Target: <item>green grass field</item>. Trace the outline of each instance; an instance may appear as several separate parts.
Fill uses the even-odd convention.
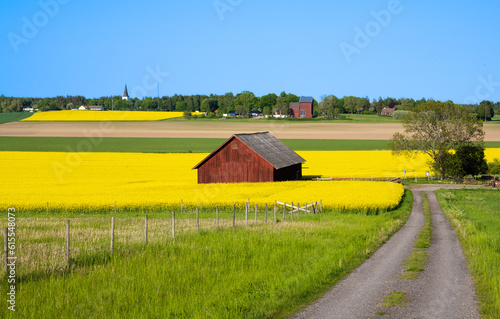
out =
[[[55,269],[48,273],[38,272],[22,277],[16,288],[16,313],[7,310],[7,304],[0,308],[0,318],[227,318],[286,318],[317,298],[358,266],[403,225],[410,213],[412,200],[411,192],[407,191],[402,203],[398,209],[378,215],[346,214],[326,212],[276,224],[271,223],[186,233],[178,237],[149,244],[118,242],[112,254],[109,249],[81,254],[73,258],[71,270]],[[104,224],[109,225],[110,215],[102,216],[73,216],[85,219],[88,226],[78,228],[77,240],[87,241],[92,227],[99,228]],[[32,223],[37,230],[30,232],[36,243],[41,244],[50,238],[50,229],[31,219],[19,216],[18,224]],[[4,297],[7,293],[6,280],[3,276],[0,292]],[[59,220],[64,226],[64,218],[74,218],[70,213]],[[46,257],[53,256],[50,251]]]
[[[480,311],[483,318],[500,318],[500,210],[499,206],[500,200],[500,190],[440,190],[436,193],[442,209],[455,229],[463,248],[472,275],[474,279],[476,290],[480,304]]]
[[[25,112],[18,112],[14,113],[0,113],[0,124],[2,124],[12,122],[19,121],[26,118],[30,117],[33,113]]]
[[[211,138],[202,139],[198,138],[103,138],[90,140],[92,148],[84,147],[80,146],[82,142],[87,145],[88,138],[72,137],[0,137],[0,151],[36,151],[59,152],[74,152],[78,151],[85,152],[125,152],[148,153],[178,153],[176,152],[210,153],[222,144],[227,139]],[[390,150],[389,141],[383,140],[330,140],[282,139],[281,141],[295,151],[340,151],[363,150]],[[486,148],[500,148],[500,142],[485,142]]]
[[[198,138],[103,138],[91,140],[93,152],[122,152],[157,153],[192,152],[196,153],[200,152],[204,153],[211,152],[221,145],[227,139],[211,138],[202,139]],[[0,137],[0,151],[43,151],[66,152],[74,152],[79,151],[79,145],[83,140],[85,143],[90,139],[76,137]],[[315,140],[283,139],[282,141],[291,148],[297,151],[320,150],[379,150],[388,149],[388,141],[378,140]],[[88,147],[80,147],[83,152],[89,151]]]

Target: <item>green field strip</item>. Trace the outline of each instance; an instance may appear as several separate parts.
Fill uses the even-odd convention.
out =
[[[215,138],[101,138],[93,137],[89,138],[83,137],[0,137],[0,151],[35,151],[58,152],[124,152],[147,153],[168,153],[183,152],[204,153],[211,152],[222,144],[227,139]],[[388,145],[388,141],[380,140],[316,140],[282,139],[283,142],[292,149],[296,151],[316,151],[385,150],[389,149]]]
[[[133,138],[63,137],[14,137],[0,136],[0,151],[29,151],[52,152],[122,152],[145,153],[207,153],[211,152],[221,145],[227,139],[219,138]],[[390,150],[387,140],[352,140],[304,139],[281,139],[285,144],[295,151],[349,151]],[[490,148],[500,148],[500,142],[485,142],[485,147]]]
[[[0,113],[0,124],[19,121],[23,119],[27,118],[33,115],[33,113],[21,113],[17,112],[15,113]]]

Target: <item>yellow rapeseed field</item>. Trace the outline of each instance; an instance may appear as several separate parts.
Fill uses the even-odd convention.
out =
[[[41,112],[33,114],[32,116],[21,121],[155,121],[173,118],[178,118],[183,116],[183,112],[157,112],[135,111],[92,111],[88,110],[82,111],[73,110],[69,111],[63,111]]]
[[[4,171],[0,179],[0,209],[4,210],[8,207],[14,207],[19,211],[43,211],[48,201],[51,210],[92,212],[93,211],[111,211],[116,200],[119,209],[133,210],[150,209],[178,208],[182,199],[187,206],[232,206],[234,202],[241,208],[249,198],[252,204],[273,205],[275,200],[283,202],[308,203],[322,199],[325,207],[335,209],[373,210],[393,208],[398,204],[403,194],[403,187],[399,184],[367,182],[298,181],[275,183],[222,184],[197,185],[197,172],[190,169],[208,154],[153,154],[131,153],[62,153],[40,152],[0,152],[0,165],[10,168]],[[331,159],[331,165],[335,165],[336,156],[330,152],[301,152],[301,156],[310,156],[304,175],[309,170],[319,171],[324,162],[314,162],[323,155]]]
[[[190,169],[208,154],[88,153],[14,152],[0,152],[0,164],[3,168],[0,178],[0,210],[5,212],[8,207],[14,207],[19,211],[44,211],[48,202],[51,210],[92,212],[97,211],[112,211],[115,200],[120,210],[178,209],[182,200],[186,206],[232,206],[234,202],[241,208],[249,198],[252,204],[273,205],[275,201],[309,203],[322,199],[325,207],[335,209],[371,210],[392,208],[399,204],[404,189],[400,184],[368,182],[299,181],[274,183],[221,184],[197,185],[197,171]],[[305,176],[337,177],[385,177],[402,176],[405,168],[408,176],[425,176],[427,157],[422,155],[414,159],[403,157],[393,157],[389,151],[312,151],[298,153],[307,160],[302,171]],[[488,162],[500,157],[500,149],[486,149]]]

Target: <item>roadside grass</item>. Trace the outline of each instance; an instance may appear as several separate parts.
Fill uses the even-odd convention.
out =
[[[0,113],[0,124],[1,124],[12,122],[19,121],[26,118],[30,117],[33,113],[25,112],[16,112],[12,113]]]
[[[57,216],[24,217],[19,213],[17,244],[29,242],[42,245],[37,248],[43,256],[43,243],[50,237],[60,237],[65,228],[57,231],[39,221],[44,218],[59,223],[67,219],[81,218],[81,224],[72,240],[73,244],[89,241],[93,232],[104,235],[102,251],[87,251],[72,257],[70,269],[51,269],[47,271],[34,271],[18,278],[16,300],[16,314],[0,306],[0,318],[26,317],[79,318],[95,317],[126,318],[250,318],[263,317],[286,318],[316,299],[357,267],[405,223],[411,211],[412,193],[407,191],[397,210],[377,215],[349,214],[326,212],[277,223],[262,223],[246,226],[215,228],[204,228],[201,232],[191,231],[183,232],[173,240],[168,235],[146,244],[136,241],[117,241],[113,253],[109,248],[109,218],[113,215],[89,216],[68,214]],[[118,238],[141,236],[144,227],[141,223],[118,235]],[[158,232],[169,232],[161,222],[166,216],[152,214],[152,219],[158,218]],[[6,296],[7,283],[3,275],[0,292]],[[143,222],[143,214],[137,214],[136,219]],[[31,224],[31,231],[25,224]],[[58,239],[62,245],[65,239]]]
[[[459,238],[468,262],[469,268],[475,282],[476,291],[480,305],[480,312],[483,318],[500,318],[500,207],[500,190],[440,190],[436,192],[441,208],[453,226]]]
[[[382,300],[381,307],[406,307],[409,301],[409,298],[407,297],[405,292],[398,291],[395,291],[391,292]],[[380,315],[386,314],[387,313],[381,312],[376,313]]]
[[[423,212],[425,217],[425,221],[419,233],[416,241],[414,245],[414,250],[409,256],[404,263],[405,272],[398,278],[403,279],[413,279],[418,278],[419,273],[425,270],[425,264],[427,260],[428,256],[426,250],[430,247],[432,234],[432,221],[429,203],[426,194],[422,191],[423,199]]]

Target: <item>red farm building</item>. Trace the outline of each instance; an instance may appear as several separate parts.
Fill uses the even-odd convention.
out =
[[[296,118],[312,118],[313,112],[313,101],[314,101],[313,97],[303,97],[305,96],[301,97],[298,103],[290,103],[290,116]]]
[[[260,133],[242,134],[235,134],[192,169],[198,169],[198,183],[228,183],[251,182],[268,182],[277,181],[298,180],[302,178],[302,164],[305,160],[275,137],[268,132],[258,132]]]

